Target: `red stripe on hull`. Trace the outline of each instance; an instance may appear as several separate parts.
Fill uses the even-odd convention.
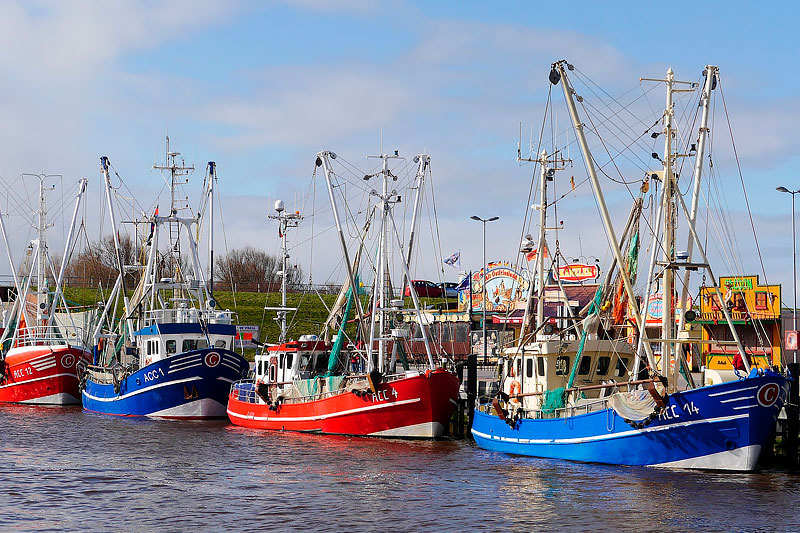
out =
[[[0,402],[53,404],[60,405],[80,403],[79,384],[76,367],[77,361],[82,358],[86,363],[91,363],[91,354],[77,347],[57,346],[34,346],[11,349],[5,357],[5,376],[0,382]]]
[[[360,397],[351,392],[345,392],[334,396],[301,403],[285,403],[271,411],[267,405],[240,401],[231,395],[228,401],[228,416],[234,424],[251,428],[365,436],[408,437],[435,438],[443,433],[457,404],[459,389],[459,381],[452,373],[442,370],[436,370],[422,375],[404,378],[380,385],[378,394],[368,393]]]

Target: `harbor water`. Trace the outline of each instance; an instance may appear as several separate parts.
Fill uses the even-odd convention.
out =
[[[482,450],[469,441],[397,441],[247,430],[225,422],[188,422],[113,418],[84,413],[79,407],[37,407],[0,404],[0,530],[191,530],[412,531],[527,531],[564,529],[683,530],[797,530],[800,526],[800,476],[775,469],[746,474],[716,473],[580,464],[503,455]]]

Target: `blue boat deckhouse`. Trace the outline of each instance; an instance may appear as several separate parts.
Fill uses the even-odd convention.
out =
[[[250,365],[235,349],[236,330],[231,311],[218,309],[213,294],[213,206],[216,164],[208,163],[204,200],[196,216],[180,216],[189,205],[177,195],[178,185],[193,168],[178,160],[179,153],[170,151],[167,138],[167,165],[154,167],[166,172],[170,195],[170,205],[165,216],[158,215],[158,208],[139,223],[148,233],[141,252],[147,259],[143,266],[126,265],[120,249],[119,231],[114,232],[119,274],[94,332],[95,360],[83,373],[81,381],[83,407],[88,411],[110,415],[192,419],[225,417],[228,393],[232,383],[247,375]],[[110,178],[110,161],[104,156],[101,161],[112,227],[117,228],[114,198],[117,194]],[[197,236],[206,221],[210,274],[206,279],[200,261]],[[142,270],[130,297],[126,286],[127,272]],[[115,321],[115,311],[121,304],[122,318]]]
[[[760,328],[758,319],[736,325],[733,316],[735,287],[718,284],[707,250],[708,244],[697,228],[704,158],[709,156],[709,111],[719,75],[717,67],[706,66],[703,84],[677,81],[670,68],[665,78],[641,80],[666,86],[667,104],[663,113],[626,141],[631,147],[640,138],[663,144],[663,152],[653,152],[644,160],[656,162],[658,168],[642,172],[643,177],[623,182],[631,193],[633,206],[621,234],[613,227],[598,175],[611,171],[600,167],[590,150],[585,133],[599,134],[598,123],[615,114],[607,110],[598,118],[579,114],[577,100],[583,110],[600,110],[603,105],[587,104],[571,85],[573,66],[562,60],[553,64],[549,77],[553,91],[563,91],[574,138],[580,148],[614,261],[591,302],[582,309],[565,305],[559,318],[572,324],[557,331],[544,313],[544,280],[549,268],[543,253],[536,257],[534,288],[530,290],[518,342],[502,352],[499,364],[499,392],[496,398],[486,398],[475,408],[472,434],[480,447],[507,453],[601,463],[729,470],[751,470],[774,433],[776,421],[788,393],[787,377],[772,368],[766,357],[755,357],[743,348],[743,327]],[[733,379],[718,384],[696,383],[687,364],[687,355],[697,353],[694,345],[726,345],[732,358]],[[566,166],[566,151],[554,146],[552,155],[543,150],[530,160],[538,164],[539,202],[539,249],[558,250],[547,241],[547,212],[557,199],[548,200],[547,187]],[[717,330],[706,329],[705,338],[689,338],[686,325],[697,318],[687,305],[691,276],[702,279],[701,295],[715,298],[722,320]],[[697,139],[678,135],[675,100],[682,93],[699,93],[696,122]],[[658,306],[649,299],[659,292],[661,296],[657,338],[647,326],[645,312]],[[643,238],[649,243],[649,257],[639,257]],[[637,280],[644,285],[643,298],[633,292]],[[678,181],[685,160],[695,162]],[[648,201],[653,213],[649,219],[641,215]],[[686,247],[678,243],[678,229],[683,229]],[[693,197],[688,207],[683,194]]]

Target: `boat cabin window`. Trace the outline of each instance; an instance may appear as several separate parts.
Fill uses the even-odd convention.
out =
[[[303,369],[308,369],[310,361],[310,356],[307,354],[301,354],[300,357],[300,368]]]
[[[608,372],[610,366],[610,362],[611,358],[607,356],[599,356],[598,359],[597,370],[596,372],[598,376],[605,376]]]
[[[533,376],[533,364],[534,362],[532,357],[526,359],[526,377],[528,378],[532,378]]]
[[[568,375],[570,371],[570,356],[558,356],[556,359],[556,375]]]
[[[292,367],[293,359],[293,354],[291,353],[287,353],[286,356],[286,368],[290,368]]]
[[[522,374],[522,362],[521,358],[516,360],[516,374],[517,376],[521,376]]]
[[[197,349],[197,342],[199,342],[195,339],[184,339],[182,345],[182,352],[192,351],[193,350]]]
[[[208,347],[208,341],[205,339],[199,339],[197,343],[197,348],[200,349],[204,349]]]
[[[279,361],[278,365],[280,369],[283,369],[284,368],[285,358],[285,354],[280,354],[278,359]]]
[[[581,359],[580,365],[578,371],[578,375],[588,375],[591,369],[591,363],[592,361],[591,356],[585,355]]]
[[[276,365],[270,365],[269,372],[269,381],[274,382],[276,381]]]
[[[147,341],[146,346],[146,355],[152,355],[152,341]]]
[[[316,357],[314,371],[323,373],[327,371],[327,362],[328,364],[327,357],[323,354],[318,354]]]
[[[545,358],[543,357],[537,357],[537,364],[538,376],[542,378],[545,374]]]
[[[215,341],[214,346],[215,347],[221,349],[225,349],[226,347],[226,341],[223,339],[222,339]]]
[[[621,377],[626,374],[629,361],[629,358],[624,358],[620,357],[617,362],[614,375],[617,377]]]
[[[167,340],[165,344],[167,354],[175,354],[177,350],[177,344],[176,340],[172,339],[174,340]]]

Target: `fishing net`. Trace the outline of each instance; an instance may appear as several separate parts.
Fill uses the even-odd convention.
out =
[[[656,405],[653,396],[646,390],[636,390],[628,392],[618,392],[609,397],[609,405],[621,418],[628,420],[639,421],[645,419],[653,413]]]
[[[560,387],[555,389],[545,391],[543,404],[541,409],[545,414],[550,414],[559,409],[563,409],[565,406],[566,393],[564,387]]]

